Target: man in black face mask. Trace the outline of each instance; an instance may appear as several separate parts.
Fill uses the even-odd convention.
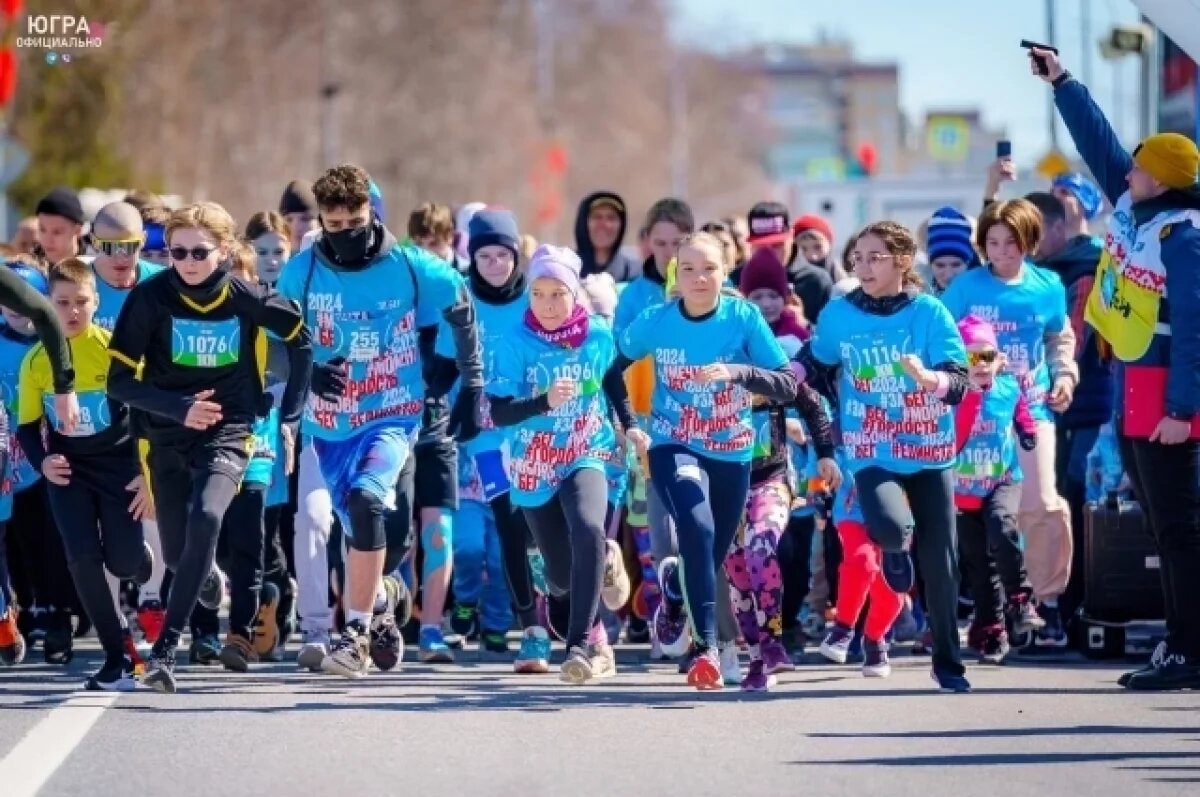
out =
[[[414,246],[400,246],[372,208],[370,179],[364,170],[351,164],[330,168],[313,186],[321,218],[322,236],[312,248],[289,261],[278,281],[278,291],[300,303],[314,338],[313,382],[302,430],[313,439],[301,461],[301,505],[313,503],[304,485],[324,491],[346,530],[349,548],[343,597],[347,628],[320,662],[321,670],[349,677],[365,675],[371,658],[382,669],[390,669],[399,657],[401,642],[394,615],[403,590],[393,578],[380,578],[390,564],[384,511],[396,508],[396,483],[411,454],[427,398],[420,331],[444,321],[452,334],[462,389],[450,415],[449,432],[463,442],[477,435],[482,376],[474,307],[461,277],[446,264]],[[318,598],[303,595],[310,580],[301,575],[301,605]],[[319,470],[317,479],[305,479],[305,467]],[[318,650],[319,640],[306,640],[306,649]]]

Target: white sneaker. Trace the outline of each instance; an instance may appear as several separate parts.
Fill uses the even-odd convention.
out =
[[[592,678],[597,679],[613,678],[617,673],[614,650],[608,643],[603,642],[591,646],[591,650],[589,660],[592,672]]]
[[[735,642],[719,643],[719,653],[721,673],[725,684],[734,685],[740,684],[742,679],[739,657],[739,649]]]
[[[329,635],[325,634],[306,632],[304,636],[304,642],[297,655],[297,664],[299,668],[314,672],[322,672],[321,665],[329,650]]]
[[[626,570],[622,551],[618,543],[613,540],[606,540],[606,558],[601,593],[601,597],[605,606],[611,611],[615,612],[621,609],[628,601],[631,593],[631,583]]]

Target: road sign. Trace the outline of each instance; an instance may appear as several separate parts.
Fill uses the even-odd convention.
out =
[[[1067,158],[1061,153],[1055,150],[1052,150],[1037,163],[1036,170],[1039,174],[1050,180],[1060,174],[1071,170],[1071,165]]]
[[[970,130],[967,121],[961,117],[949,116],[936,116],[930,118],[927,124],[927,147],[929,155],[935,160],[951,162],[963,162],[968,154],[970,139]]]

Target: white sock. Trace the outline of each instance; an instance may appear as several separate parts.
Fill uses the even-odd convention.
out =
[[[1056,609],[1058,605],[1056,597],[1051,599],[1044,599],[1041,603],[1048,608]]]
[[[150,580],[139,588],[139,603],[150,601],[161,601],[161,587],[166,571],[166,566],[157,523],[153,521],[142,521],[144,538],[153,553],[154,561]]]
[[[346,612],[346,619],[347,625],[358,620],[364,628],[369,628],[371,619],[371,613],[367,612],[361,612],[350,610]]]
[[[381,612],[385,610],[387,606],[387,594],[383,586],[381,581],[378,587],[373,608],[373,612]]]

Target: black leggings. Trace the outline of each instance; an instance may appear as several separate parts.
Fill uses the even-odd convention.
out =
[[[525,514],[512,506],[508,493],[504,493],[490,502],[500,542],[504,569],[513,605],[522,629],[538,625],[532,577],[528,557],[530,531]]]
[[[238,494],[233,498],[223,519],[221,534],[225,539],[225,547],[227,551],[226,568],[229,579],[230,596],[229,631],[250,640],[258,607],[264,572],[265,538],[264,513],[264,486],[256,484],[244,484]]]
[[[67,564],[83,608],[91,619],[101,646],[110,658],[123,653],[122,621],[118,614],[105,573],[105,569],[119,579],[132,579],[143,561],[144,549],[142,524],[131,517],[128,510],[129,495],[124,489],[136,472],[130,467],[128,472],[117,475],[106,489],[99,489],[81,478],[73,478],[67,486],[47,485],[50,506],[63,543]]]
[[[543,556],[547,586],[553,596],[570,595],[570,610],[565,641],[568,652],[574,646],[584,647],[589,632],[596,620],[605,561],[605,518],[608,506],[608,485],[605,473],[589,467],[572,472],[561,484],[552,498],[543,506],[523,509],[535,541]]]
[[[1002,623],[1005,597],[1028,596],[1033,592],[1025,570],[1017,523],[1017,515],[1022,487],[1019,483],[999,485],[984,501],[982,507],[976,510],[960,510],[957,516],[957,532],[963,575],[969,585],[975,613],[974,626],[984,628]]]
[[[815,531],[815,515],[797,516],[793,515],[789,519],[785,532],[780,541],[777,552],[783,581],[782,603],[782,629],[788,632],[796,626],[800,609],[810,590],[811,584],[811,562],[812,542]]]
[[[952,474],[949,469],[928,470],[902,475],[877,467],[868,467],[855,474],[855,482],[866,527],[872,539],[886,552],[901,551],[913,536],[923,582],[926,607],[934,642],[933,659],[935,665],[961,675],[964,671],[960,658],[957,619],[959,576]]]
[[[176,646],[214,562],[222,520],[236,493],[248,459],[249,430],[242,427],[226,427],[202,438],[176,445],[152,442],[148,458],[163,552],[167,567],[174,572],[165,618],[165,630],[155,648],[162,653]]]

